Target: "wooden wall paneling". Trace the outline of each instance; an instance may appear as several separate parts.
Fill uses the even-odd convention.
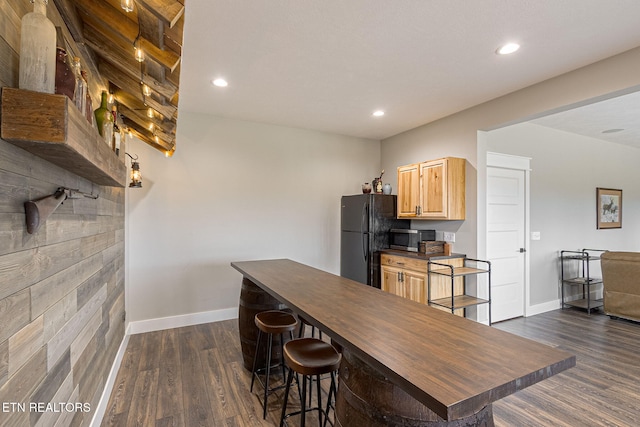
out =
[[[120,335],[124,328],[125,321],[123,317],[125,313],[125,306],[124,304],[125,300],[124,291],[117,294],[114,292],[117,296],[108,312],[109,323],[109,327],[105,333],[105,345],[110,346],[114,344],[114,343],[119,345],[120,341],[114,338]]]
[[[33,178],[31,171],[31,162],[34,156],[18,147],[5,141],[0,138],[0,170],[22,175],[27,175]]]
[[[80,253],[80,240],[74,240],[53,245],[41,247],[0,256],[0,299],[19,291],[69,267],[81,260]]]
[[[44,345],[43,332],[43,315],[39,317],[24,327],[12,336],[9,340],[9,376],[13,376],[24,364],[32,356]]]
[[[48,366],[53,366],[57,361],[71,345],[75,338],[81,331],[83,327],[96,312],[99,311],[106,298],[106,286],[102,286],[104,287],[86,304],[81,308],[79,307],[77,312],[70,321],[65,324],[56,335],[47,342],[47,360]]]
[[[64,326],[67,322],[71,320],[76,313],[78,308],[77,304],[76,289],[66,295],[54,304],[43,314],[44,318],[44,330],[43,335],[45,343],[46,342],[50,341]]]
[[[98,347],[97,342],[97,337],[93,337],[88,345],[84,350],[77,362],[72,367],[74,382],[77,387],[77,401],[84,402],[90,402],[95,391],[95,386],[93,390],[91,385],[97,385],[93,378],[102,378],[102,371],[93,369],[93,366],[99,366],[103,361],[104,350]],[[76,418],[75,422],[80,421]]]
[[[113,267],[108,265],[106,265],[79,286],[76,290],[76,303],[79,308],[85,305],[93,296],[99,292],[102,287],[108,282],[110,276],[114,275],[115,271]]]
[[[27,325],[30,321],[30,293],[29,289],[25,289],[0,300],[0,325],[3,325],[0,329],[0,343],[9,339],[14,334]]]
[[[9,353],[8,346],[8,340],[3,340],[5,341],[0,341],[0,388],[5,384],[8,378],[8,357]]]
[[[39,274],[36,267],[32,261],[36,258],[37,249],[28,250],[0,256],[0,300],[5,298],[25,288],[30,284],[38,282]]]
[[[71,366],[70,353],[68,350],[59,361],[48,372],[44,380],[37,388],[31,396],[29,400],[31,402],[41,402],[43,403],[56,402],[52,400],[56,393],[62,386],[65,380],[71,372]],[[35,425],[43,413],[41,412],[35,411],[30,413],[30,425]]]
[[[58,302],[66,295],[70,293],[95,274],[102,268],[102,255],[98,253],[86,258],[79,262],[72,265],[66,269],[39,282],[31,286],[31,308],[32,316],[38,316],[43,313]]]
[[[4,39],[0,38],[0,87],[17,87],[19,83],[19,55],[8,44]]]
[[[15,375],[11,376],[5,384],[0,389],[0,402],[28,402],[30,394],[33,392],[45,376],[47,371],[46,358],[46,348],[42,347],[39,351],[30,358],[20,369]],[[13,413],[3,414],[5,425],[13,425],[20,426],[29,424],[28,419],[28,413],[12,412]]]
[[[29,200],[29,194],[28,177],[0,170],[0,212],[7,213],[24,213],[24,202]]]
[[[106,249],[109,245],[109,238],[111,233],[101,233],[101,234],[84,237],[81,239],[82,254],[82,258],[88,257],[98,253]]]
[[[17,251],[21,250],[34,248],[36,245],[36,239],[26,233],[25,217],[25,213],[0,213],[0,256]]]
[[[20,46],[20,37],[21,19],[22,15],[18,16],[15,10],[8,1],[0,2],[0,37],[14,52],[19,52]]]
[[[70,351],[71,363],[74,364],[77,362],[84,350],[88,345],[90,341],[94,338],[96,333],[102,322],[102,310],[97,310],[84,326],[81,331],[71,344]]]
[[[5,141],[0,139],[0,402],[89,402],[94,409],[101,395],[105,380],[124,335],[124,216],[125,188],[101,187],[69,170],[57,166]],[[5,0],[0,3],[0,87],[18,87],[19,26],[21,17],[33,9],[28,0]],[[35,235],[26,234],[23,202],[53,193],[58,186],[78,189],[85,192],[99,192],[99,200],[82,199],[68,200],[58,209]],[[2,414],[2,425],[68,426],[88,426],[93,413],[16,413]],[[104,83],[91,77],[98,72],[89,48],[75,43],[69,31],[63,26],[64,35],[72,54],[80,54],[89,71],[91,95],[99,95],[98,90]],[[47,15],[59,27],[64,20],[50,1]],[[80,28],[72,26],[75,38],[79,40]],[[57,6],[68,4],[68,0],[55,0]],[[132,70],[137,74],[141,68],[135,63]]]
[[[70,399],[73,392],[73,377],[71,371],[70,371],[60,386],[51,399],[47,400],[53,402],[76,402]],[[55,426],[57,421],[59,420],[64,413],[50,411],[42,414],[35,424],[34,427],[46,427]],[[63,423],[57,425],[61,426],[68,425]]]

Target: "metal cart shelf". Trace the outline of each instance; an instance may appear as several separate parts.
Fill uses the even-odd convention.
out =
[[[443,307],[450,310],[453,314],[456,309],[465,308],[482,304],[489,304],[489,325],[491,325],[491,263],[488,261],[469,258],[464,258],[463,267],[457,267],[432,261],[428,261],[428,296],[427,300],[429,305]],[[488,274],[488,279],[487,283],[488,291],[488,299],[479,298],[475,296],[467,294],[467,287],[466,278],[473,275],[484,274]],[[432,274],[450,277],[451,285],[451,291],[449,296],[443,298],[431,299],[431,276]],[[454,291],[454,282],[456,277],[463,277],[463,293],[456,295]],[[479,264],[484,264],[487,268],[477,268]],[[477,265],[474,267],[468,266],[468,262]]]

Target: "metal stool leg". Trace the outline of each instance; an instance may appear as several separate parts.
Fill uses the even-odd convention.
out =
[[[287,403],[291,384],[293,379],[293,370],[290,369],[289,372],[286,386],[285,391],[283,405],[281,415],[280,423],[280,427],[284,427],[284,419],[285,419]]]
[[[263,412],[263,419],[266,419],[267,407],[267,403],[269,388],[269,383],[271,362],[272,342],[273,338],[273,334],[269,334],[268,341],[267,355],[266,371],[265,384],[264,389]]]
[[[258,335],[256,344],[256,348],[254,354],[253,366],[252,371],[252,379],[250,388],[250,392],[252,392],[253,386],[255,381],[256,371],[256,365],[258,357],[258,351],[259,349],[262,336],[262,332],[259,328],[258,331]]]

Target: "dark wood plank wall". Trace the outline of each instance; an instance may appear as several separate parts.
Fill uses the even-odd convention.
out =
[[[0,424],[16,426],[55,425],[85,426],[89,424],[104,388],[105,382],[124,334],[124,188],[102,187],[37,157],[0,139],[0,402],[26,403],[26,411],[12,411],[0,413]],[[10,0],[0,2],[0,86],[18,87],[18,74],[20,18],[33,8],[28,0]],[[68,200],[51,216],[35,235],[27,235],[23,202],[52,193],[59,185],[100,194],[98,200],[84,199]],[[44,403],[57,402],[88,403],[90,412],[30,412],[29,402]],[[48,15],[57,26],[61,22],[53,3],[49,1]]]

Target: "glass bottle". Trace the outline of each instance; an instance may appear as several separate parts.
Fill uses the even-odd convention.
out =
[[[113,146],[112,148],[116,155],[119,155],[121,138],[121,132],[119,124],[118,126],[117,114],[117,110],[115,105],[113,105],[111,110],[112,114],[113,124]]]
[[[46,17],[46,7],[49,0],[31,0],[34,5],[33,10],[22,17],[21,24],[20,54],[19,67],[19,88],[29,90],[54,94],[55,88],[56,54],[56,32],[54,24]]]
[[[101,106],[94,111],[95,121],[98,131],[103,138],[106,143],[111,147],[111,143],[113,135],[113,126],[112,117],[111,113],[108,108],[108,100],[106,91],[102,91],[101,100]]]
[[[81,74],[85,82],[87,82],[86,90],[85,105],[84,113],[86,117],[88,122],[94,127],[94,111],[92,107],[92,100],[89,92],[87,75],[85,70],[81,70]]]
[[[76,81],[75,80],[75,76],[71,67],[68,62],[67,57],[66,49],[62,47],[58,46],[57,50],[55,78],[55,93],[58,94],[65,95],[74,102],[74,93]]]
[[[80,111],[84,116],[85,113],[87,85],[86,81],[85,81],[81,72],[81,65],[79,57],[74,57],[73,64],[73,70],[75,78],[74,103]]]

